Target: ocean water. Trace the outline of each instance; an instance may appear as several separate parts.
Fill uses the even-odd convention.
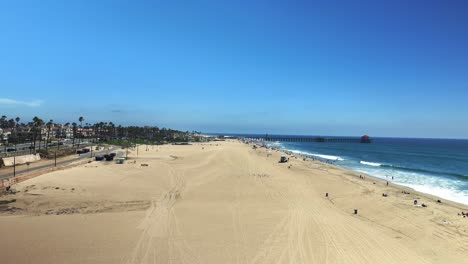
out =
[[[462,203],[468,205],[468,140],[444,139],[418,139],[396,138],[373,138],[373,142],[369,144],[355,143],[331,143],[309,142],[268,142],[270,145],[297,153],[312,156],[324,160],[333,160],[335,165],[377,177],[402,185],[410,187],[418,191],[435,195],[445,199]]]

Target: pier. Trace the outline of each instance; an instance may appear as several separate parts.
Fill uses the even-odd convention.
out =
[[[268,141],[269,142],[273,141],[294,142],[307,142],[340,143],[372,143],[372,139],[368,135],[364,135],[360,137],[334,137],[312,136],[280,136],[270,135],[266,134],[265,136],[253,136],[245,137],[245,139],[264,141]]]

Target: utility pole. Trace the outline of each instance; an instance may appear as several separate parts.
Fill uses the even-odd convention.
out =
[[[128,152],[129,144],[127,144],[126,149],[126,156],[125,158],[127,161],[128,157]],[[128,141],[127,140],[127,142],[128,142]]]
[[[15,178],[16,174],[16,154],[14,157],[14,170],[13,174],[15,175],[13,175]]]
[[[56,156],[57,152],[56,150],[54,153],[55,164],[55,168],[57,165],[57,154]]]

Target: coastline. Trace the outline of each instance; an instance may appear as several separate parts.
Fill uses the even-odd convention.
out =
[[[468,211],[468,206],[444,200],[437,204],[438,197],[417,192],[407,187],[391,184],[387,187],[385,180],[364,175],[365,179],[359,178],[359,173],[327,163],[291,155],[289,163],[277,163],[283,151],[251,147],[234,139],[220,142],[154,146],[137,153],[133,151],[125,164],[94,162],[69,169],[52,172],[15,185],[19,194],[0,197],[1,201],[12,201],[6,205],[17,210],[0,212],[0,234],[17,234],[23,232],[22,236],[3,236],[0,242],[7,263],[53,263],[153,263],[182,262],[197,263],[313,263],[463,263],[468,252],[468,219],[457,215],[460,211]],[[414,199],[426,204],[426,208],[412,205]]]
[[[269,146],[264,145],[257,142],[252,142],[248,145],[255,145],[259,148],[263,148],[270,149],[281,152],[285,155],[293,158],[300,157],[303,161],[308,162],[318,162],[322,163],[327,166],[333,167],[334,169],[342,171],[342,173],[348,175],[352,174],[354,177],[358,177],[361,175],[374,182],[382,184],[386,184],[387,181],[392,187],[396,188],[400,191],[410,191],[418,196],[423,197],[428,200],[435,202],[439,200],[449,204],[461,210],[467,210],[468,204],[466,204],[451,200],[430,193],[418,191],[413,187],[398,183],[393,182],[390,180],[386,180],[382,178],[348,168],[334,164],[334,160],[328,160],[329,155],[323,155],[319,154],[313,155],[305,154],[301,151],[287,149]],[[328,158],[323,159],[322,156],[326,156]],[[310,156],[316,156],[315,158]]]
[[[449,201],[466,206],[468,206],[468,196],[461,194],[460,191],[442,187],[433,183],[431,184],[421,184],[402,181],[398,179],[397,175],[394,180],[393,178],[392,172],[376,171],[370,170],[374,168],[380,168],[381,166],[388,167],[395,167],[391,165],[383,165],[379,163],[363,161],[362,160],[358,163],[372,167],[368,168],[361,168],[350,165],[353,163],[341,164],[345,159],[340,156],[336,156],[327,154],[312,153],[308,151],[300,150],[289,146],[275,145],[278,143],[268,143],[266,144],[262,142],[251,141],[251,143],[258,145],[260,147],[266,147],[275,149],[282,151],[286,154],[293,154],[310,159],[316,160],[331,164],[334,164],[338,167],[381,180],[388,181],[396,185],[409,188],[420,193],[437,197],[444,200]],[[416,176],[423,178],[428,176],[418,175]]]

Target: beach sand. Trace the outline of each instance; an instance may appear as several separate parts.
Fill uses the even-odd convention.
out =
[[[440,204],[434,201],[439,198],[418,193],[413,190],[370,177],[360,179],[359,174],[320,162],[291,157],[289,163],[277,163],[283,153],[262,148],[255,150],[249,145],[230,139],[230,141],[182,145],[140,146],[137,158],[135,150],[129,154],[131,159],[122,165],[113,163],[95,162],[45,174],[14,186],[19,194],[0,196],[0,259],[2,264],[15,263],[241,263],[468,263],[468,219],[456,214],[468,210],[466,206],[445,201]],[[413,199],[426,204],[426,208],[414,206]]]

